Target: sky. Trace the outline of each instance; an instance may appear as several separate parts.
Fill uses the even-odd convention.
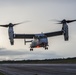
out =
[[[56,24],[57,22],[53,20],[61,20],[65,19],[68,20],[72,19],[76,19],[76,0],[0,0],[0,25],[4,24],[15,23],[21,22],[24,21],[30,21],[28,22],[14,27],[14,33],[28,34],[35,33],[33,34],[44,32],[52,32],[61,30],[62,26],[63,25]],[[64,37],[63,35],[59,36],[53,37],[48,38],[49,42],[49,48],[50,49],[46,50],[43,48],[34,49],[34,50],[32,53],[29,48],[30,44],[29,42],[27,45],[24,45],[24,40],[22,39],[17,39],[13,41],[15,42],[14,46],[11,46],[8,37],[8,28],[0,28],[0,60],[16,60],[39,59],[46,59],[59,58],[76,57],[76,26],[76,22],[74,22],[69,24],[68,23],[69,29],[69,41],[64,41]]]

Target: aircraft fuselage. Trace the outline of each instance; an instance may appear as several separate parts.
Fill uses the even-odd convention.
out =
[[[43,34],[44,35],[40,34],[40,35],[36,35],[34,38],[34,39],[31,44],[30,46],[30,50],[33,50],[33,48],[38,48],[42,47],[46,49],[48,49],[47,45],[48,47],[48,41],[47,37]]]

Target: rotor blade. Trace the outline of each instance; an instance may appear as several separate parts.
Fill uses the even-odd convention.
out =
[[[65,22],[70,23],[76,21],[76,20],[68,20]]]
[[[9,25],[0,25],[2,27],[9,27]]]
[[[24,21],[22,22],[13,24],[14,26],[17,25],[24,23],[31,22],[29,21]]]
[[[69,23],[76,21],[76,20],[68,20],[64,19],[61,21],[57,21],[60,22],[56,24],[58,24]]]
[[[58,24],[63,24],[61,22],[59,23],[55,23]]]
[[[53,21],[60,22],[62,21],[55,19],[51,19],[53,20],[47,20],[49,21]]]

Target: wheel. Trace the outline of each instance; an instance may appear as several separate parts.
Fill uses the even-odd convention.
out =
[[[30,50],[31,51],[33,51],[32,47]]]
[[[45,50],[48,50],[48,47],[45,47]]]

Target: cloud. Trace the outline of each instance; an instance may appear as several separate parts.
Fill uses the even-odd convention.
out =
[[[76,13],[75,9],[76,5],[76,0],[73,1],[71,0],[69,2],[65,0],[64,1],[60,0],[56,1],[57,0],[44,0],[46,1],[40,0],[27,0],[29,1],[25,0],[19,0],[17,3],[17,0],[9,0],[7,1],[1,0],[0,3],[1,10],[0,15],[1,19],[0,21],[4,23],[5,24],[7,24],[9,22],[15,22],[13,23],[20,21],[29,20],[29,19],[33,22],[25,24],[21,27],[22,26],[18,26],[14,28],[15,33],[23,33],[21,34],[25,33],[26,34],[31,33],[29,34],[34,33],[47,32],[52,31],[61,30],[62,25],[55,25],[50,22],[47,21],[50,19],[57,19],[61,20],[65,18],[66,19],[74,19],[76,17],[75,13]],[[0,28],[1,32],[0,44],[4,46],[5,47],[7,47],[5,48],[0,48],[0,59],[6,59],[4,58],[13,59],[40,59],[53,58],[57,58],[62,56],[62,55],[66,57],[68,56],[72,57],[70,56],[76,56],[76,45],[75,47],[76,43],[76,38],[75,33],[76,35],[75,23],[71,23],[69,26],[69,31],[70,35],[69,36],[69,40],[68,42],[64,42],[63,40],[63,36],[59,37],[61,36],[50,38],[49,43],[49,48],[51,48],[47,51],[43,50],[42,48],[40,49],[36,49],[32,52],[28,51],[30,50],[25,50],[29,47],[28,44],[25,46],[23,44],[22,40],[15,40],[15,45],[11,47],[8,42],[9,42],[8,37],[6,29],[5,30]],[[24,48],[22,49],[20,51],[20,48]],[[10,51],[9,49],[5,49],[8,48],[10,48]],[[16,49],[18,50],[13,50]],[[6,15],[5,13],[6,11]],[[66,12],[67,11],[69,12]],[[11,14],[12,13],[14,14]]]
[[[0,48],[0,50],[3,50],[7,48],[2,48],[4,47]]]
[[[17,55],[21,55],[26,54],[22,51],[14,51],[5,49],[0,51],[0,56],[12,56]]]
[[[49,50],[45,51],[47,50],[42,51],[44,50],[38,50],[30,51],[22,49],[20,50],[9,50],[4,48],[3,47],[1,51],[0,49],[0,60],[8,59],[13,60],[18,60],[19,59],[23,60],[26,59],[24,60],[29,59],[49,59],[61,57],[61,56],[58,55],[54,52]]]

